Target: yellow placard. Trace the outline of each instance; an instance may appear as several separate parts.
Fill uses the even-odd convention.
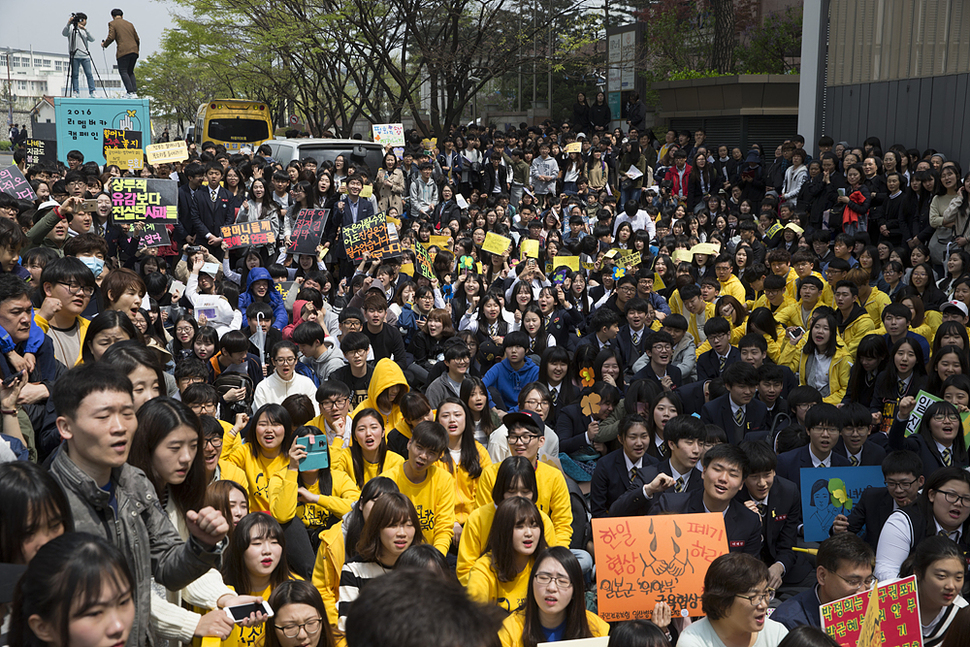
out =
[[[573,271],[579,271],[579,256],[556,256],[553,260],[553,269],[564,266]]]
[[[678,249],[673,252],[672,256],[672,260],[679,262],[691,262],[693,257],[692,251],[682,249]]]
[[[119,168],[127,170],[139,170],[143,168],[144,153],[142,149],[106,149],[105,152],[107,165],[117,165]]]
[[[523,258],[533,258],[538,259],[539,255],[539,241],[537,240],[527,239],[522,242],[521,249]]]
[[[450,236],[432,235],[429,238],[429,245],[437,246],[440,249],[450,249],[451,238]]]
[[[152,144],[145,147],[145,151],[149,164],[154,164],[184,161],[188,159],[188,150],[185,141],[180,141]]]
[[[610,249],[604,256],[604,258],[611,259],[619,255],[620,250],[618,249]]]
[[[387,217],[386,219],[388,223],[392,223],[393,224],[400,230],[402,225],[401,221],[402,220],[388,216]]]
[[[478,262],[476,263],[477,273],[480,275],[484,274],[482,262]]]
[[[691,256],[696,254],[713,255],[717,254],[717,248],[713,244],[709,243],[698,243],[691,248],[690,251]]]
[[[628,268],[633,268],[641,263],[641,252],[634,252],[623,257],[621,261],[624,266]]]
[[[666,287],[666,285],[662,278],[660,274],[655,272],[654,275],[654,281],[653,290],[656,291],[664,290]]]
[[[373,194],[373,185],[364,185],[361,190],[360,195],[361,198],[369,199]]]
[[[804,231],[802,227],[797,224],[793,223],[788,223],[784,228],[791,230],[797,235],[801,235]]]
[[[406,275],[410,276],[414,276],[414,267],[413,263],[403,263],[400,268],[400,272]]]
[[[566,145],[565,151],[567,154],[572,153],[582,153],[582,146],[581,142],[574,142]]]
[[[486,237],[483,243],[482,248],[483,250],[491,253],[500,255],[506,252],[509,248],[512,241],[508,238],[492,232],[487,232]]]

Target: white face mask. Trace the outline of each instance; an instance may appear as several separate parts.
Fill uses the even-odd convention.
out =
[[[91,256],[77,257],[84,265],[90,269],[96,278],[100,275],[103,270],[105,264],[104,260]]]

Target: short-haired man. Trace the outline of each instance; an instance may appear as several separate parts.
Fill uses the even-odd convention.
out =
[[[868,442],[872,424],[872,419],[869,407],[858,402],[850,402],[841,407],[844,418],[839,440],[833,451],[848,458],[852,466],[874,466],[881,465],[886,456],[886,450],[874,442]]]
[[[827,539],[820,544],[816,558],[816,573],[817,585],[790,598],[777,607],[772,615],[772,619],[784,625],[790,630],[801,625],[821,628],[820,605],[854,595],[871,587],[874,582],[875,553],[870,546],[856,535],[851,533],[841,533]]]
[[[334,340],[327,335],[323,327],[317,321],[305,321],[294,328],[290,339],[297,345],[302,355],[302,361],[313,370],[320,382],[325,381],[335,371],[346,365],[346,360]]]
[[[792,370],[788,366],[774,364],[769,357],[768,343],[764,335],[756,333],[750,333],[743,336],[739,341],[737,346],[741,357],[741,361],[748,363],[760,372],[769,367],[780,370],[782,377],[782,389],[781,396],[786,397],[790,390],[798,386],[798,381]]]
[[[832,533],[848,532],[858,534],[864,531],[864,540],[876,551],[881,530],[892,513],[915,503],[925,481],[923,473],[923,462],[917,454],[904,450],[898,450],[890,453],[885,457],[881,465],[885,487],[872,485],[866,488],[847,517],[841,514],[836,516],[831,529]]]
[[[65,443],[52,461],[50,473],[63,489],[71,509],[76,531],[91,533],[116,545],[126,557],[133,576],[135,607],[135,621],[127,645],[137,645],[149,640],[151,579],[171,590],[180,590],[218,565],[229,525],[221,513],[210,506],[186,513],[185,520],[190,539],[183,542],[157,499],[152,483],[143,472],[127,463],[133,435],[137,427],[131,383],[124,374],[96,363],[83,365],[68,372],[58,380],[52,396],[60,434]],[[235,604],[238,598],[223,586],[207,606]]]
[[[657,463],[656,459],[646,452],[650,442],[650,436],[645,418],[639,414],[631,414],[622,421],[619,427],[617,438],[620,448],[599,459],[596,464],[590,485],[590,508],[593,518],[600,518],[610,516],[610,508],[626,491],[650,481],[644,481],[648,469]]]
[[[368,390],[373,377],[374,369],[366,360],[371,348],[370,339],[362,332],[352,331],[344,335],[339,349],[347,363],[331,373],[329,379],[334,380],[347,385],[351,391],[351,399],[350,410],[355,410],[368,396]]]
[[[711,303],[707,303],[702,299],[700,288],[691,283],[678,289],[677,293],[682,302],[683,310],[682,314],[688,319],[688,330],[691,334],[697,347],[701,346],[707,338],[704,332],[704,327],[707,320],[714,317],[715,305]]]
[[[891,303],[884,308],[881,316],[885,333],[884,337],[887,346],[887,350],[891,350],[895,343],[904,338],[908,338],[918,344],[922,352],[922,359],[925,363],[930,359],[930,347],[924,336],[909,330],[912,319],[912,312],[907,305],[899,303]]]
[[[722,377],[727,393],[708,402],[701,409],[701,420],[707,424],[713,424],[721,427],[728,435],[731,444],[739,444],[748,433],[765,429],[766,409],[764,404],[753,398],[759,383],[758,371],[748,363],[738,361],[726,368]]]
[[[634,379],[645,379],[658,382],[667,391],[672,391],[682,384],[683,379],[679,368],[671,363],[674,351],[674,344],[673,339],[669,333],[662,331],[650,333],[647,337],[644,346],[644,353],[649,361],[634,375]]]
[[[89,321],[81,317],[96,289],[95,278],[91,270],[80,260],[74,257],[64,257],[49,262],[41,272],[40,287],[45,297],[41,308],[35,311],[34,319],[38,326],[50,336],[53,342],[55,359],[66,366],[73,366],[81,360],[81,349]]]
[[[733,272],[734,267],[732,258],[727,254],[722,254],[716,257],[714,264],[714,268],[717,280],[720,284],[720,294],[733,296],[741,304],[745,303],[746,297],[746,290],[740,280]]]
[[[620,318],[614,310],[601,307],[594,312],[590,318],[589,328],[590,332],[580,340],[578,346],[591,345],[596,353],[606,348],[615,346],[615,339],[620,329]]]
[[[418,178],[413,179],[410,186],[411,217],[416,218],[430,218],[432,212],[439,201],[438,186],[431,177],[434,167],[430,162],[422,162],[419,167],[420,174]]]
[[[363,309],[366,321],[363,332],[369,338],[375,359],[392,358],[403,370],[406,366],[406,350],[400,333],[395,327],[385,324],[385,317],[388,309],[387,302],[384,296],[376,291],[370,291],[364,299]]]
[[[631,368],[645,351],[646,340],[651,331],[647,325],[647,316],[652,309],[648,301],[637,296],[626,301],[625,312],[626,323],[621,326],[614,342],[620,353],[623,367],[632,374]]]
[[[189,207],[191,223],[195,236],[203,242],[211,254],[221,260],[224,254],[221,244],[222,240],[221,231],[222,226],[232,224],[234,219],[231,210],[232,195],[221,184],[224,174],[224,169],[218,162],[212,161],[205,166],[206,185],[199,188],[193,195]]]
[[[966,327],[970,318],[970,310],[964,302],[954,299],[943,304],[941,308],[942,322],[955,321]]]
[[[854,358],[859,344],[863,338],[874,330],[874,326],[866,310],[857,302],[859,291],[857,286],[850,281],[840,280],[835,286],[834,298],[837,310],[835,315],[839,336],[850,356]]]
[[[697,372],[699,381],[710,380],[721,376],[727,367],[741,359],[739,350],[731,344],[731,323],[723,317],[715,317],[706,321],[704,325],[704,332],[711,349],[701,353],[697,360]],[[699,350],[704,350],[702,346]]]
[[[523,331],[514,331],[505,336],[503,342],[504,357],[501,361],[488,370],[483,378],[484,384],[490,391],[494,389],[500,396],[507,411],[513,410],[517,405],[520,390],[523,385],[535,381],[539,374],[539,367],[530,359],[526,355],[530,346],[528,334]],[[489,394],[489,407],[494,406]]]
[[[757,393],[758,400],[766,406],[766,428],[771,429],[776,428],[781,429],[788,424],[776,427],[775,422],[779,417],[784,416],[781,420],[791,420],[787,402],[783,394],[786,375],[780,366],[773,364],[763,364],[759,372],[759,383]]]
[[[785,327],[790,335],[795,328],[800,328],[804,331],[808,331],[810,327],[809,323],[815,310],[822,305],[821,296],[823,288],[823,283],[821,279],[811,275],[797,280],[798,292],[799,299],[775,315],[778,323]]]
[[[445,344],[443,363],[447,369],[429,384],[425,393],[433,409],[437,409],[439,404],[447,397],[460,397],[461,385],[464,380],[471,362],[470,350],[465,342],[454,337]]]
[[[619,403],[620,395],[617,387],[605,382],[596,382],[591,388],[590,393],[599,397],[599,404],[595,406],[588,416],[581,403],[577,402],[565,406],[557,417],[556,433],[560,440],[560,451],[569,454],[606,454],[606,446],[599,439],[600,426],[613,412],[615,406]]]
[[[809,438],[809,444],[781,454],[778,458],[778,474],[800,486],[800,469],[818,467],[848,467],[852,465],[847,458],[833,451],[843,428],[845,418],[841,410],[834,405],[822,402],[810,408],[805,415],[805,425]]]

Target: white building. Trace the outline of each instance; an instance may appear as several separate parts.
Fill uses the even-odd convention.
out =
[[[32,112],[45,96],[50,97],[71,96],[67,84],[70,61],[68,54],[4,48],[0,50],[0,81],[2,109],[8,116],[8,122],[23,125],[37,120],[37,114]],[[95,79],[98,89],[97,96],[102,96],[102,87],[109,97],[117,97],[125,92],[114,58],[109,60],[110,69],[104,69],[104,57],[99,61],[95,54],[92,58],[95,70]],[[79,69],[79,85],[81,96],[88,96],[87,79],[84,70]]]

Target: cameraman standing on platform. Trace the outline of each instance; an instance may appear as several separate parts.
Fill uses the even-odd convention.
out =
[[[135,64],[138,58],[140,42],[137,32],[131,23],[123,19],[123,13],[121,9],[114,9],[110,12],[113,19],[108,25],[108,34],[106,39],[102,41],[102,47],[106,48],[113,42],[117,43],[116,55],[118,68],[127,93],[126,98],[137,99],[137,90],[134,72]]]
[[[87,78],[87,83],[90,97],[95,97],[96,89],[91,58],[87,43],[96,40],[86,31],[87,15],[80,12],[72,15],[62,31],[62,35],[69,38],[69,54],[71,62],[72,95],[75,99],[79,97],[79,68],[83,68]]]

